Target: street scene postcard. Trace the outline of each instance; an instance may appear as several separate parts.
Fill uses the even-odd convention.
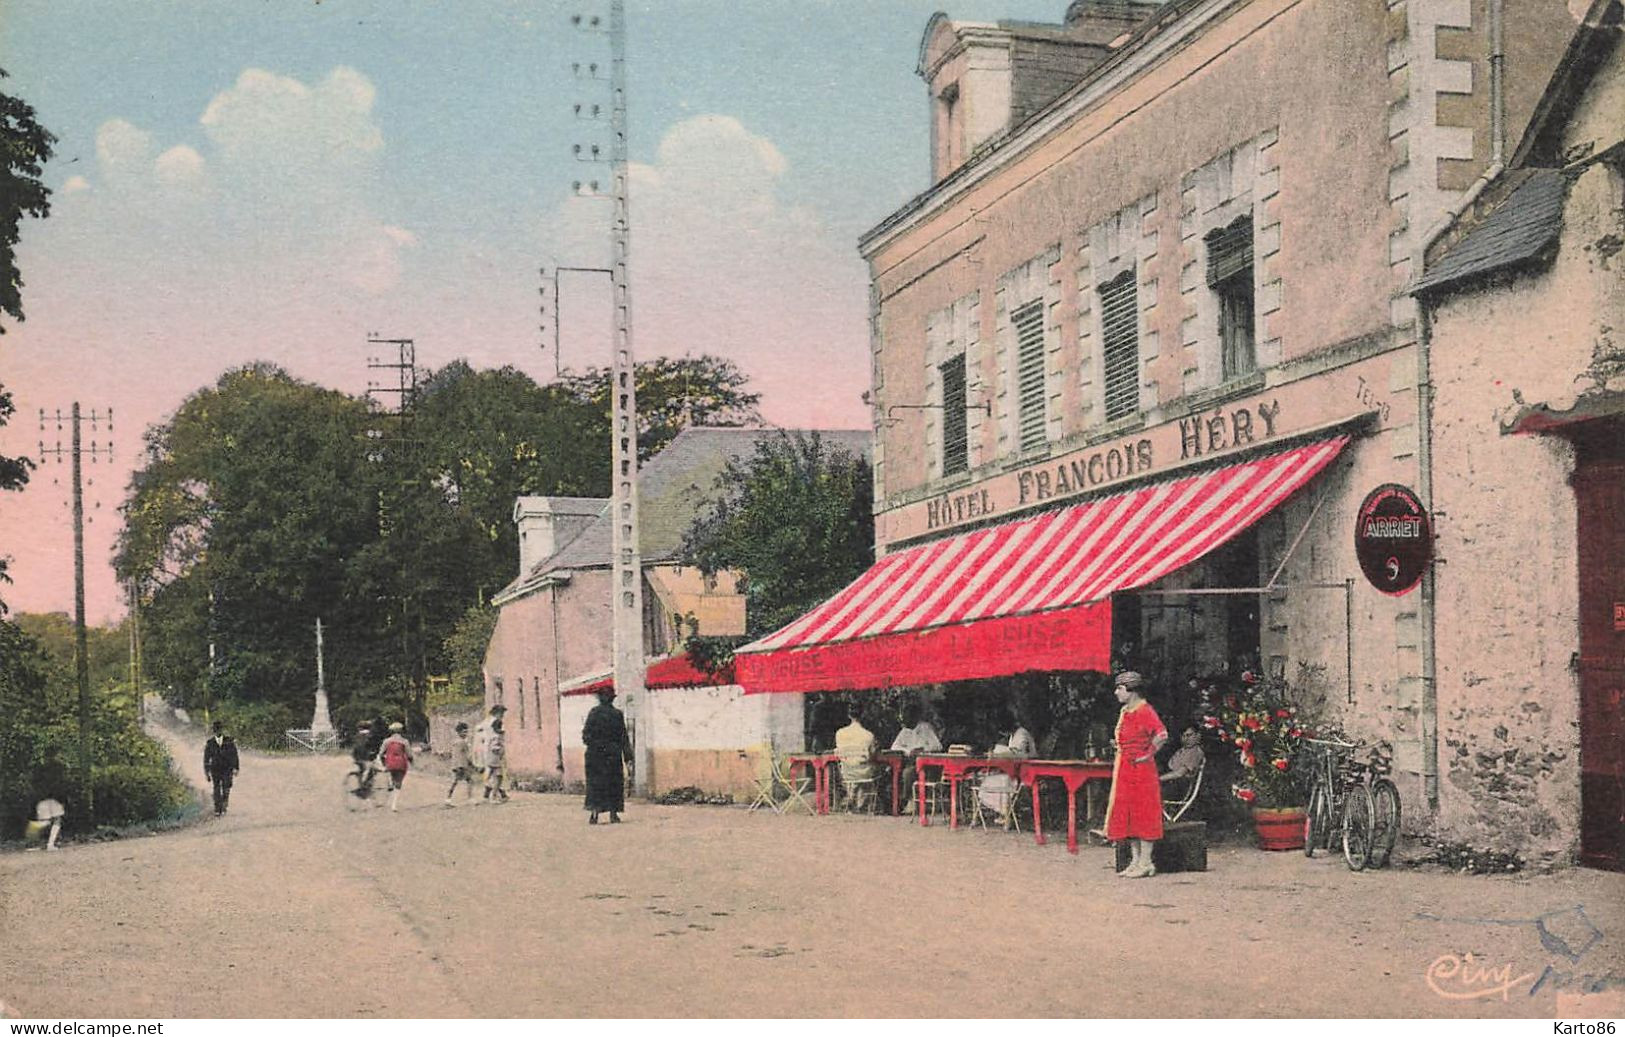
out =
[[[319,1033],[450,1020],[805,1020],[872,1019],[943,1033],[998,1019],[1400,1020],[1404,1026],[1614,1035],[1625,992],[1625,0],[49,0],[0,0],[0,1025],[14,1035],[213,1033],[222,1020],[309,1020]]]

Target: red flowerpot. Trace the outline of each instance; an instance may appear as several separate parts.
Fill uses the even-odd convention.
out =
[[[1254,807],[1252,814],[1260,848],[1267,851],[1301,850],[1305,842],[1305,809],[1301,807],[1275,808],[1264,808]]]

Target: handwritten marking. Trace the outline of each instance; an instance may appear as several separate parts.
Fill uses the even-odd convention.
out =
[[[1428,965],[1424,977],[1429,989],[1442,998],[1461,1001],[1492,998],[1499,995],[1504,1002],[1509,1001],[1509,990],[1527,983],[1535,976],[1533,972],[1512,978],[1513,965],[1509,963],[1493,968],[1479,963],[1470,952],[1461,956],[1451,953],[1441,955]]]

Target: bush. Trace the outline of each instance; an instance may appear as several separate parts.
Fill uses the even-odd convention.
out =
[[[170,819],[181,813],[191,801],[189,790],[166,766],[156,767],[150,764],[110,764],[92,769],[96,818],[99,824],[119,825]]]
[[[218,703],[213,712],[213,719],[223,723],[227,734],[231,735],[240,745],[264,749],[279,749],[286,746],[286,730],[304,726],[308,721],[308,717],[299,717],[291,706],[275,702],[245,702],[228,700]]]

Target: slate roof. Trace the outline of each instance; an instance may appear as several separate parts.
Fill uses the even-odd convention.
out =
[[[643,564],[671,561],[677,555],[683,537],[705,501],[714,495],[716,480],[730,460],[749,458],[759,443],[779,436],[781,430],[692,427],[683,429],[666,448],[642,466],[639,473],[640,543]],[[510,593],[524,584],[554,571],[608,567],[611,561],[612,521],[607,504],[597,519],[502,593]],[[868,459],[871,437],[869,430],[816,430],[823,443]]]
[[[1567,185],[1565,176],[1555,169],[1536,169],[1472,229],[1440,255],[1412,289],[1416,294],[1437,291],[1470,278],[1522,266],[1545,256],[1556,245],[1561,227]]]

